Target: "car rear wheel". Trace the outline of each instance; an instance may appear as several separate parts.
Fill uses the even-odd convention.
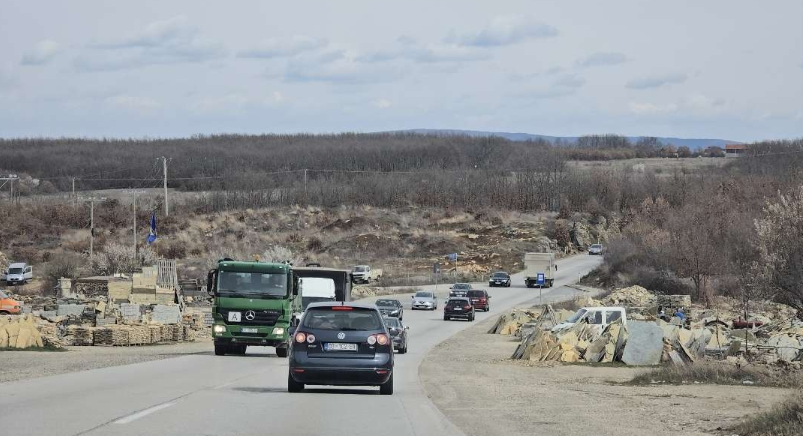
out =
[[[471,315],[470,316],[468,320],[469,322],[473,322],[475,318],[475,315],[473,314]]]
[[[296,393],[300,392],[304,389],[305,385],[294,380],[290,374],[288,372],[288,392],[292,393]]]
[[[392,395],[394,390],[393,383],[393,376],[391,373],[391,375],[386,383],[382,384],[380,387],[380,394],[383,395]]]
[[[286,358],[288,355],[288,347],[284,346],[286,347],[276,347],[276,353],[277,357],[284,358]]]
[[[445,320],[443,321],[448,321],[451,319],[447,316],[445,314],[443,318]]]
[[[404,348],[400,348],[399,350],[399,354],[406,354],[407,352],[407,346],[406,343]]]

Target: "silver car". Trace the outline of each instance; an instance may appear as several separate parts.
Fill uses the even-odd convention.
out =
[[[600,244],[593,244],[589,247],[588,251],[588,255],[602,255],[603,253],[603,246]]]
[[[420,309],[427,310],[436,310],[438,305],[437,302],[437,298],[433,291],[418,291],[412,298],[412,310]]]

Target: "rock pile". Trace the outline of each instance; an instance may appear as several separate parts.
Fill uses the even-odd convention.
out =
[[[628,330],[619,322],[614,322],[600,333],[598,326],[583,323],[579,323],[570,328],[557,333],[553,333],[543,328],[536,328],[528,336],[524,337],[512,356],[513,359],[520,359],[532,361],[587,362],[591,363],[620,361],[628,338]]]
[[[601,305],[606,306],[624,306],[630,308],[657,306],[657,299],[656,295],[644,288],[638,285],[634,286],[618,289],[613,292],[608,296],[602,299]]]
[[[0,317],[0,348],[13,348],[22,349],[34,347],[44,347],[44,342],[35,324],[34,317],[30,315],[16,318],[4,317]]]

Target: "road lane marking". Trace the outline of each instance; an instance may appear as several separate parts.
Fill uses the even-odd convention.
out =
[[[114,421],[115,424],[127,424],[136,420],[163,409],[170,407],[176,403],[174,402],[169,402],[152,407],[127,416]]]

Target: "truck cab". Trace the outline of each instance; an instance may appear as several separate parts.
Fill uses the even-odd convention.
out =
[[[623,325],[627,326],[627,319],[625,307],[583,307],[576,312],[573,316],[553,327],[551,332],[558,332],[562,330],[570,328],[576,324],[581,322],[585,322],[591,325],[599,326],[600,332],[606,328],[611,323],[620,319]]]
[[[25,263],[12,263],[4,273],[4,279],[8,285],[21,285],[26,283],[33,278],[32,271],[32,266],[28,265]]]
[[[288,331],[294,320],[294,314],[299,311],[301,300],[297,297],[299,288],[298,279],[290,265],[277,263],[241,262],[223,258],[218,264],[217,268],[209,272],[207,279],[207,290],[214,297],[213,308],[213,333],[215,355],[236,354],[245,354],[248,346],[272,346],[276,348],[276,354],[280,357],[286,357],[288,350]]]
[[[21,314],[21,308],[20,303],[13,299],[8,295],[1,290],[0,291],[0,315],[13,314]]]

